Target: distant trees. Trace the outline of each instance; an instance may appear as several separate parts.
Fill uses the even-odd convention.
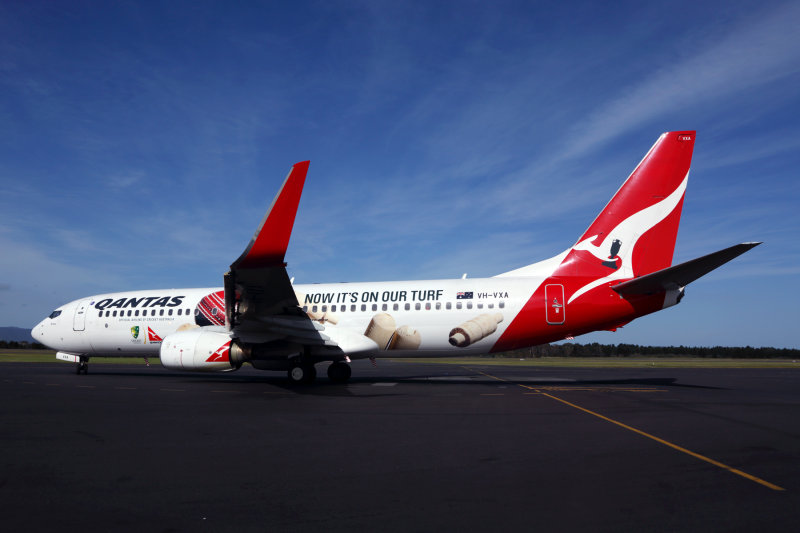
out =
[[[633,357],[637,356],[670,357],[737,358],[756,359],[779,358],[795,359],[800,357],[800,350],[796,349],[765,347],[755,348],[750,346],[740,347],[726,347],[722,346],[708,347],[666,346],[645,346],[621,343],[616,345],[612,344],[600,344],[595,342],[587,344],[568,343],[560,344],[548,344],[507,352],[491,355],[495,357],[529,358],[548,357]]]
[[[40,343],[23,341],[10,341],[0,340],[0,349],[46,349],[46,347]]]

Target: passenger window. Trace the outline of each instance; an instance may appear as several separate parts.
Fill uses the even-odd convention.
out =
[[[406,311],[410,310],[410,303],[406,303],[404,307]]]
[[[428,301],[425,305],[425,309],[427,310],[431,310],[431,303],[429,302]]]
[[[501,303],[500,301],[498,305],[500,309],[505,307],[505,304],[502,300]]]
[[[473,307],[473,306],[472,302],[467,302],[467,309],[472,309]]]
[[[127,316],[130,316],[128,317],[132,316],[132,311],[130,310],[127,311]]]
[[[462,303],[461,302],[457,302],[456,304],[456,308],[459,309],[463,308],[462,307]]]
[[[482,303],[478,303],[477,306],[478,309],[483,309],[483,305]]]
[[[493,303],[489,303],[487,307],[490,309],[491,309],[495,306],[494,305]]]
[[[313,307],[312,305],[312,313],[316,313],[318,312],[318,308],[315,304]]]
[[[327,312],[327,305],[323,305],[321,309],[323,313]]]
[[[393,305],[393,309],[394,311],[398,311],[399,309],[399,304],[395,303]]]
[[[382,303],[382,311],[387,311],[388,309],[388,305],[384,303],[383,305]]]
[[[164,311],[162,308],[159,312],[159,315],[162,316],[164,315]],[[212,314],[217,314],[214,312],[213,311],[216,311],[216,309],[212,309]]]
[[[168,315],[171,316],[173,315],[173,310],[171,309],[168,310]],[[215,307],[214,312],[215,315],[217,310],[217,309]]]
[[[337,307],[336,305],[332,305],[331,308],[331,312],[336,312],[336,307]]]
[[[351,312],[355,312],[356,310],[356,305],[354,304],[352,305],[351,306]]]
[[[117,316],[117,311],[113,311],[112,316],[115,317]]]
[[[302,307],[303,311],[303,312],[307,313],[308,311],[308,306],[303,305],[305,306]]]
[[[180,316],[182,315],[182,309],[178,309],[177,311],[177,315]],[[138,310],[137,312],[137,317],[138,315]]]
[[[139,309],[135,310],[134,315],[138,317],[139,315],[139,310],[137,310]]]
[[[450,302],[446,302],[446,309],[449,310],[452,308],[452,303]]]
[[[378,307],[377,304],[372,304],[372,312],[377,311]]]
[[[103,311],[100,311],[98,316],[101,317],[103,316]],[[52,318],[52,317],[53,316],[49,317]]]
[[[362,312],[366,311],[366,305],[364,304],[361,305],[361,310]]]
[[[436,310],[440,310],[441,308],[441,302],[436,302],[436,307],[435,305]]]

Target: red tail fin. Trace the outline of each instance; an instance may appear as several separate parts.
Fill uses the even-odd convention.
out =
[[[602,259],[604,265],[614,268],[625,267],[630,270],[629,275],[639,276],[665,268],[671,265],[695,138],[695,131],[664,132],[607,205],[573,247],[576,251],[585,250]]]

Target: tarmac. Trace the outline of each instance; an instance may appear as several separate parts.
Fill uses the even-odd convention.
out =
[[[228,374],[175,373],[159,367],[90,364],[88,376],[77,376],[70,364],[0,363],[0,513],[4,531],[444,531],[531,531],[797,531],[800,510],[800,369],[590,369],[431,364],[379,360],[375,368],[367,361],[355,361],[350,385],[334,385],[322,377],[312,386],[291,387],[283,373],[260,372],[248,367]]]

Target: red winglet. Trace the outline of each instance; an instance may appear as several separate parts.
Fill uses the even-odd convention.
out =
[[[230,268],[256,268],[274,266],[282,266],[289,241],[310,161],[303,161],[294,165],[257,230],[249,245],[240,257],[232,264]]]

